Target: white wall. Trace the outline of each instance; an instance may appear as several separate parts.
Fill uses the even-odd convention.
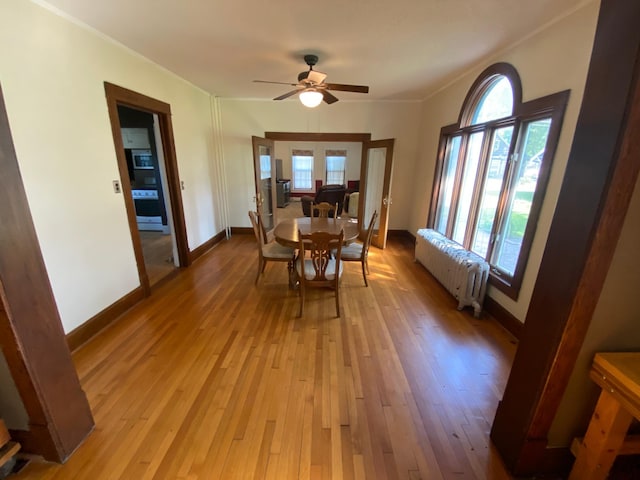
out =
[[[224,229],[215,207],[213,133],[210,96],[165,70],[99,35],[33,3],[22,0],[3,0],[0,6],[0,78],[16,152],[37,234],[65,331],[69,332],[137,287],[139,282],[122,194],[113,193],[112,181],[119,177],[104,91],[104,82],[108,81],[170,104],[180,177],[185,183],[183,198],[189,247],[194,249]]]
[[[536,233],[518,300],[514,301],[493,287],[487,293],[518,319],[524,321],[537,275],[564,173],[582,99],[595,31],[599,2],[593,1],[508,50],[492,57],[424,102],[422,117],[420,155],[414,173],[413,192],[419,192],[407,226],[412,233],[426,225],[429,210],[440,128],[447,125],[456,123],[465,97],[473,82],[486,67],[497,62],[508,62],[516,68],[521,78],[524,102],[567,89],[571,90],[569,103],[566,111],[561,134]]]
[[[391,189],[393,201],[390,211],[389,229],[406,229],[409,222],[409,212],[415,196],[408,186],[413,184],[414,167],[417,156],[419,129],[420,104],[415,102],[351,102],[343,100],[332,105],[323,104],[315,109],[307,109],[296,99],[275,102],[271,101],[220,99],[224,134],[224,158],[229,194],[230,226],[249,227],[247,211],[255,208],[251,135],[264,136],[265,131],[336,133],[371,133],[373,139],[395,138],[394,167]]]

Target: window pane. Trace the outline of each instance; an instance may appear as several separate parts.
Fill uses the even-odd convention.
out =
[[[453,239],[462,245],[464,242],[465,232],[466,228],[474,192],[480,155],[484,136],[484,132],[476,132],[470,136],[464,167],[463,179],[459,196],[456,218],[453,234]]]
[[[485,92],[478,103],[476,109],[473,114],[471,125],[474,125],[506,117],[511,116],[513,111],[513,92],[511,84],[507,77],[501,75],[498,80],[493,83]]]
[[[270,178],[271,176],[271,154],[265,155],[260,155],[260,173],[261,179]]]
[[[440,183],[440,190],[435,223],[434,228],[442,234],[446,234],[447,222],[452,201],[452,196],[456,170],[458,162],[458,157],[460,149],[461,140],[460,136],[449,138],[446,155],[444,162],[442,176]]]
[[[533,198],[537,185],[540,167],[544,152],[551,123],[549,118],[528,123],[524,128],[525,132],[523,143],[521,159],[516,166],[516,170],[509,195],[506,211],[491,263],[511,276],[514,274],[531,208]]]
[[[294,155],[292,158],[292,163],[293,189],[302,190],[312,190],[313,186],[313,156],[304,156]]]
[[[326,184],[345,184],[345,172],[346,156],[326,156]]]
[[[490,237],[494,222],[499,198],[503,183],[503,179],[510,145],[513,131],[513,125],[495,130],[493,138],[487,166],[485,179],[480,199],[480,206],[474,232],[471,250],[485,258],[488,250]]]

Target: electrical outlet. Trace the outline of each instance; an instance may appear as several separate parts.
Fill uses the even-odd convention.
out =
[[[120,181],[118,180],[114,180],[113,183],[113,187],[114,193],[118,194],[121,193],[121,188]]]
[[[185,188],[184,181],[180,181],[181,190],[184,190]]]

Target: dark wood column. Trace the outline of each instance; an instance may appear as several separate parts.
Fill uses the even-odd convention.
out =
[[[517,475],[528,475],[554,469],[547,445],[547,436],[584,339],[614,252],[640,168],[640,68],[640,2],[636,0],[602,0],[601,7],[583,101],[563,183],[535,287],[509,380],[494,421],[491,437],[511,471]]]
[[[22,444],[25,451],[42,455],[47,460],[62,462],[76,449],[93,428],[94,423],[86,397],[80,386],[67,344],[32,221],[13,145],[3,98],[0,90],[0,315],[0,344],[29,417],[29,431],[12,431],[12,436]]]

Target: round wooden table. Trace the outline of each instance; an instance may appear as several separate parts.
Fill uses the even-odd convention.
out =
[[[344,244],[348,244],[356,240],[359,234],[358,224],[345,219],[322,218],[302,217],[300,218],[286,219],[279,222],[274,229],[274,236],[277,242],[283,245],[297,248],[299,243],[298,234],[298,230],[304,234],[308,234],[319,231],[328,232],[334,234],[338,234],[340,230],[344,230]]]

